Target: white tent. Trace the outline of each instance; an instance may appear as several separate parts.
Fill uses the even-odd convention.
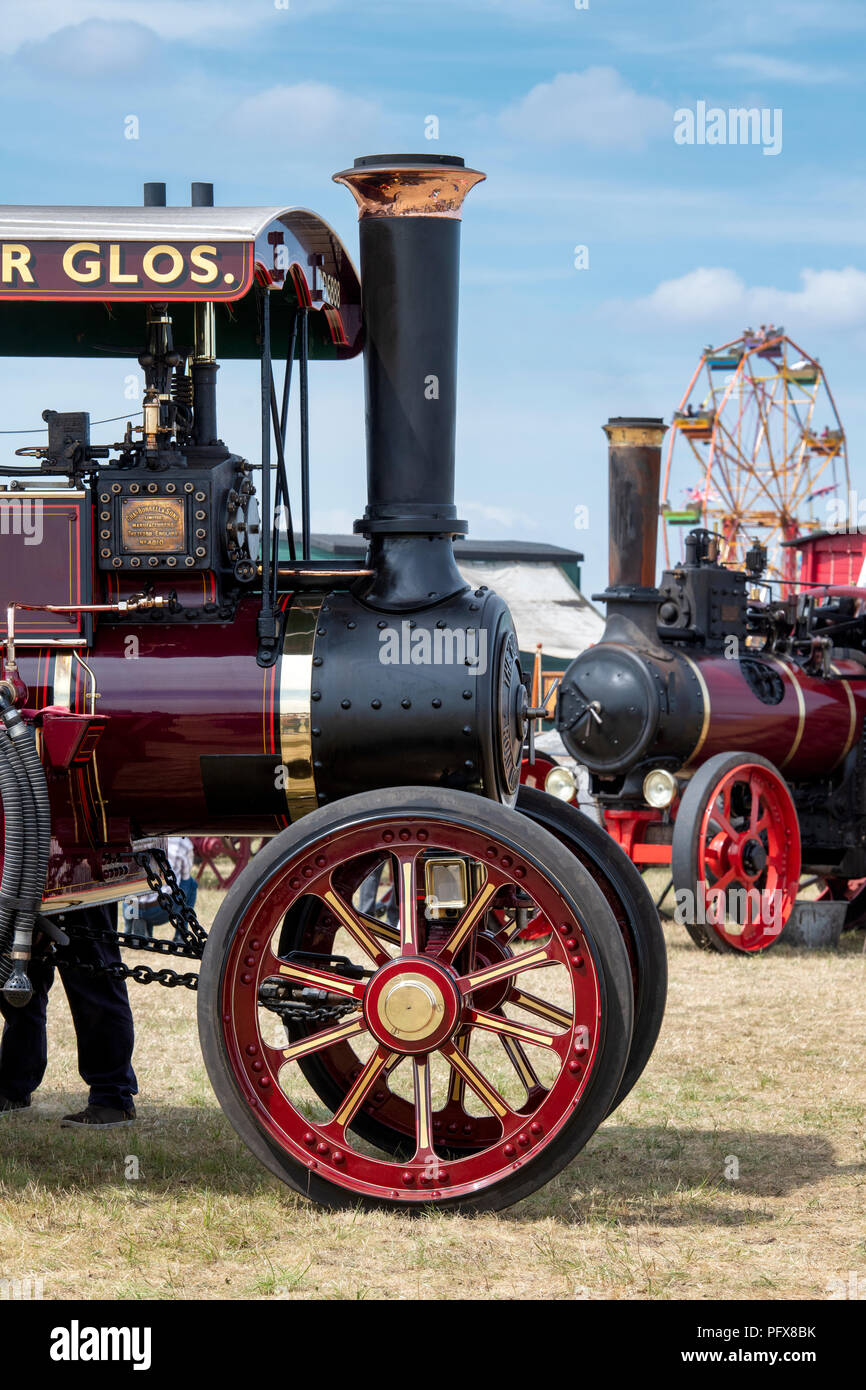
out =
[[[487,585],[505,600],[513,616],[521,652],[532,652],[540,641],[544,655],[569,660],[599,640],[604,626],[604,618],[575,587],[557,564],[546,562],[464,560],[458,553],[458,565],[461,572],[473,586]]]

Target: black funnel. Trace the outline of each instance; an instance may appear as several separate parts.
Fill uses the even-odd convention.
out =
[[[452,536],[465,533],[467,523],[457,518],[454,497],[460,214],[465,195],[485,175],[467,168],[457,156],[384,155],[356,159],[354,167],[333,177],[350,188],[358,204],[364,322],[368,506],[354,528],[371,539],[370,559],[377,576],[365,597],[381,607],[408,608],[465,588],[453,559]]]

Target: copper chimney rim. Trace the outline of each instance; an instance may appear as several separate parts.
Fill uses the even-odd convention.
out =
[[[485,173],[465,167],[463,158],[448,156],[410,155],[376,155],[356,160],[353,169],[341,171],[333,176],[334,181],[348,187],[358,203],[359,219],[377,217],[425,217],[461,219],[463,202],[469,191],[486,177]]]

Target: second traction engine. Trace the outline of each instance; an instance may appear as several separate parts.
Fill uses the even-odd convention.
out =
[[[639,866],[672,864],[675,888],[756,891],[764,905],[744,921],[718,921],[719,933],[706,930],[706,923],[685,922],[704,945],[760,949],[775,940],[795,901],[800,869],[835,880],[853,880],[866,875],[866,768],[862,735],[866,716],[866,592],[821,590],[778,599],[762,579],[767,556],[754,544],[742,572],[719,563],[719,538],[698,527],[685,538],[685,559],[654,583],[661,420],[612,419],[608,425],[610,480],[610,584],[603,596],[608,616],[602,639],[570,664],[559,691],[558,724],[568,752],[587,769],[607,827]]]

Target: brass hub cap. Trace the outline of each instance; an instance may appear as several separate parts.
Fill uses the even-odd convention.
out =
[[[427,1052],[439,1046],[453,1032],[460,1015],[461,1001],[452,978],[445,969],[419,957],[405,957],[388,963],[372,979],[364,997],[364,1012],[368,1027],[380,1043],[406,1053]]]

